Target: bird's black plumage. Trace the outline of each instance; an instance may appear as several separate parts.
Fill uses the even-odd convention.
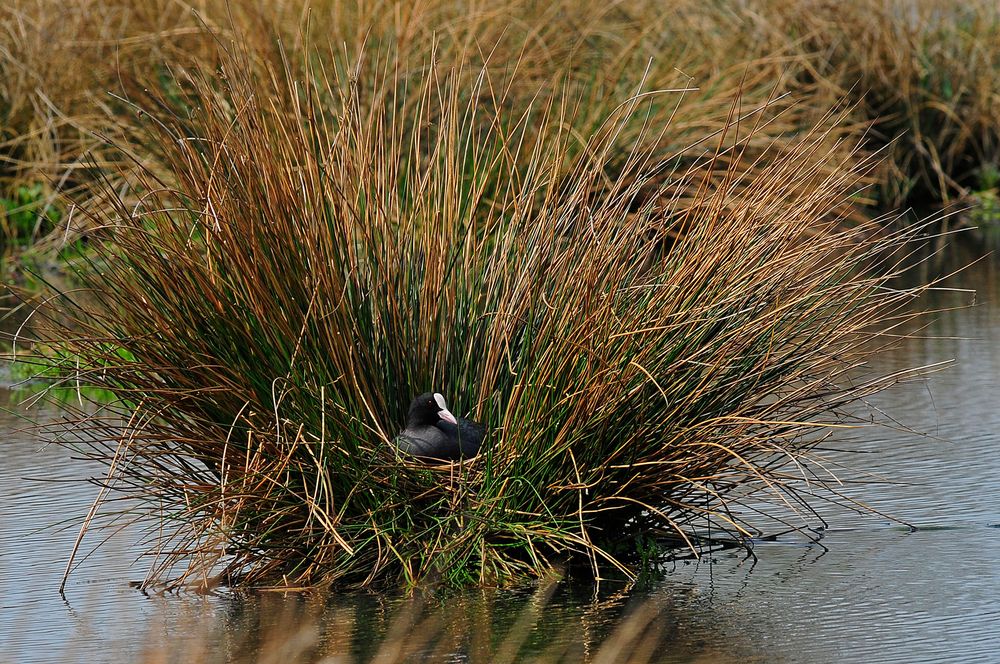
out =
[[[479,451],[487,432],[486,427],[479,423],[463,418],[454,416],[448,409],[444,397],[439,393],[425,393],[415,398],[411,403],[408,414],[406,427],[398,435],[395,442],[400,451],[418,457],[441,460],[456,460],[475,456]]]

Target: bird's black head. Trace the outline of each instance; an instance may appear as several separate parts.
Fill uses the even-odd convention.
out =
[[[457,424],[456,419],[448,409],[446,401],[441,394],[428,392],[417,397],[410,403],[407,422],[408,426],[433,425],[442,420]]]

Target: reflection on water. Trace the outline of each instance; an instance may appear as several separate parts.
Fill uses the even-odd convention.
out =
[[[79,477],[88,470],[61,448],[42,446],[17,418],[1,413],[3,460],[0,477],[0,662],[101,661],[286,661],[297,653],[313,656],[348,654],[363,662],[397,643],[398,654],[416,651],[426,660],[486,662],[501,655],[508,640],[524,638],[522,653],[550,653],[564,661],[597,660],[601,642],[621,637],[622,615],[637,615],[634,624],[655,626],[658,641],[633,638],[626,652],[661,662],[708,661],[992,661],[995,656],[995,636],[1000,619],[1000,421],[1000,296],[996,262],[981,262],[949,281],[948,286],[978,288],[975,306],[940,313],[925,332],[879,360],[879,370],[888,371],[955,358],[956,366],[875,397],[873,406],[897,419],[901,427],[862,429],[840,439],[837,447],[863,451],[835,458],[853,468],[894,480],[845,486],[847,493],[916,527],[915,532],[883,518],[836,510],[823,513],[830,525],[819,547],[790,541],[758,544],[756,564],[733,552],[671,568],[656,588],[630,597],[592,596],[589,589],[558,588],[546,604],[533,592],[472,591],[416,608],[402,598],[368,595],[318,599],[277,594],[149,597],[129,588],[128,581],[143,577],[126,537],[113,539],[84,562],[71,578],[64,600],[56,590],[77,530],[62,524],[85,513],[95,488],[59,480]],[[942,291],[927,298],[929,306],[950,307],[968,302],[970,296]],[[17,411],[17,394],[3,391],[0,402]]]

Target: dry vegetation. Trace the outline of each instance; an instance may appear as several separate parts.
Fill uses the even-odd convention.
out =
[[[521,100],[556,91],[571,77],[577,89],[573,95],[589,122],[598,123],[644,79],[647,89],[694,87],[679,110],[673,98],[650,110],[653,126],[671,118],[669,143],[646,146],[668,156],[720,127],[726,109],[738,93],[749,108],[786,93],[794,95],[795,106],[756,140],[763,146],[808,128],[831,107],[848,101],[853,111],[841,118],[840,131],[863,138],[866,151],[891,146],[869,203],[892,207],[907,202],[947,202],[981,187],[998,162],[1000,68],[995,36],[1000,26],[1000,11],[992,0],[957,3],[944,0],[896,1],[756,0],[752,2],[607,3],[459,2],[342,3],[325,0],[284,0],[268,3],[227,3],[222,0],[135,2],[131,0],[16,0],[0,8],[0,190],[10,209],[31,213],[3,218],[4,245],[31,245],[51,254],[83,229],[43,213],[64,193],[77,203],[103,194],[107,187],[93,185],[114,172],[121,155],[106,142],[132,143],[134,119],[126,101],[134,95],[133,83],[168,93],[174,74],[190,66],[213,68],[223,49],[252,42],[253,57],[279,64],[278,44],[321,52],[329,49],[355,62],[363,50],[385,53],[401,78],[416,78],[431,57],[444,68],[467,62],[466,74],[475,74],[474,61],[487,57],[495,70],[508,70],[517,61],[518,85],[505,96]],[[147,162],[153,154],[135,155]]]
[[[708,531],[741,542],[778,522],[783,529],[809,523],[811,500],[837,499],[836,482],[812,453],[846,405],[891,383],[893,377],[858,377],[911,293],[886,286],[908,263],[899,251],[920,229],[890,232],[856,214],[858,205],[927,195],[942,200],[964,193],[981,168],[997,161],[996,8],[990,4],[892,3],[759,2],[621,3],[389,3],[371,8],[321,2],[233,3],[53,3],[18,1],[0,11],[0,112],[4,117],[3,186],[45,182],[44,206],[63,193],[66,222],[36,225],[31,239],[59,248],[75,236],[95,239],[74,264],[85,289],[58,297],[43,339],[72,382],[108,389],[117,399],[65,428],[83,452],[109,464],[99,504],[111,520],[154,517],[149,580],[368,587],[440,579],[452,584],[516,582],[571,560],[599,576],[633,577],[655,541],[699,546]],[[464,464],[433,467],[398,458],[390,444],[412,396],[433,387],[494,431],[484,454]]]

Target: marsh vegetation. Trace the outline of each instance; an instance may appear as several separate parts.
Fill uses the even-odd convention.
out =
[[[16,2],[1,11],[0,104],[5,130],[1,178],[10,201],[4,218],[8,245],[38,257],[58,253],[77,287],[42,294],[32,333],[39,364],[57,375],[54,387],[89,386],[114,396],[92,409],[80,393],[77,417],[52,426],[51,435],[107,467],[87,529],[105,523],[150,522],[148,584],[350,587],[508,585],[562,571],[591,578],[634,581],[651,559],[821,523],[816,501],[850,502],[815,452],[832,432],[858,417],[852,405],[910,374],[867,372],[870,357],[896,342],[916,313],[906,305],[929,284],[900,288],[894,280],[917,262],[911,243],[943,222],[900,223],[898,215],[872,213],[910,201],[949,203],[986,187],[999,155],[995,3],[754,2],[750,3],[520,3],[274,4],[78,2]],[[491,434],[476,458],[430,465],[401,455],[392,444],[415,394],[443,392],[455,412],[483,423]]]

